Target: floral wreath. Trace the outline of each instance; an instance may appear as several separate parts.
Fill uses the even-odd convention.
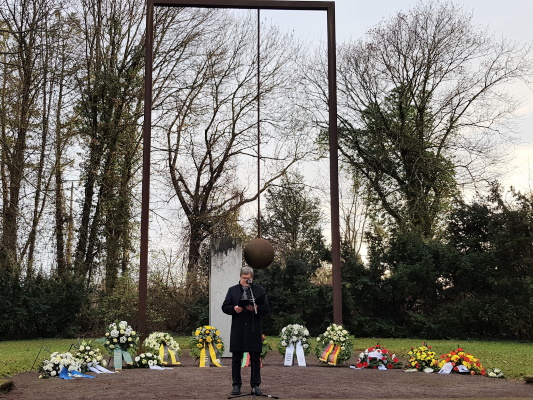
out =
[[[267,339],[266,335],[262,334],[262,349],[260,357],[261,357],[263,360],[271,349],[272,351],[272,348],[270,344]]]
[[[496,378],[505,378],[503,371],[499,368],[491,368],[487,370],[487,377]]]
[[[190,355],[195,359],[200,359],[200,352],[202,348],[211,344],[212,344],[218,353],[219,354],[223,354],[225,346],[220,336],[220,331],[213,326],[205,325],[207,326],[198,327],[194,333],[194,337],[190,340]]]
[[[68,372],[77,371],[81,370],[81,365],[82,361],[76,358],[69,352],[63,353],[55,352],[50,355],[49,359],[44,360],[40,368],[40,372],[44,373],[40,375],[39,378],[47,378],[51,377],[58,376],[63,368],[67,368]]]
[[[477,374],[486,375],[486,371],[481,364],[479,359],[470,354],[465,352],[462,348],[458,347],[457,349],[446,354],[440,356],[441,360],[438,365],[439,368],[441,368],[447,363],[451,363],[453,367],[452,372],[461,372],[459,367],[462,366],[465,368],[473,375]]]
[[[136,350],[139,339],[138,335],[126,321],[112,322],[106,329],[104,346],[108,349],[110,353],[113,353],[115,348],[119,348],[124,351],[128,351],[133,354]]]
[[[295,347],[298,342],[300,342],[304,350],[304,354],[306,355],[310,352],[311,348],[308,340],[310,335],[308,330],[305,326],[297,324],[289,324],[282,329],[279,335],[280,339],[277,345],[278,350],[281,355],[285,355],[287,347],[291,345],[291,344]]]
[[[79,346],[77,351],[75,357],[81,361],[81,366],[82,372],[88,371],[88,367],[94,365],[102,365],[104,368],[107,364],[106,360],[103,357],[99,348],[92,345],[91,341],[88,342],[82,341]]]
[[[154,352],[158,353],[161,345],[167,346],[175,351],[177,355],[181,355],[181,351],[180,346],[169,333],[163,332],[153,332],[147,337],[143,343],[145,349]]]
[[[325,332],[317,337],[317,345],[315,349],[315,352],[320,361],[325,362],[331,365],[335,365],[351,358],[353,350],[353,344],[348,331],[344,329],[342,325],[332,324],[326,328]]]
[[[438,368],[438,360],[435,358],[437,354],[433,351],[431,346],[429,346],[424,342],[422,345],[416,348],[412,347],[408,354],[409,358],[405,367],[407,369],[415,369],[419,371],[425,371],[429,372],[433,371]]]
[[[382,364],[386,369],[401,368],[401,364],[395,354],[391,354],[389,350],[379,344],[379,343],[374,346],[366,349],[360,353],[357,359],[356,368],[365,368],[378,369]]]
[[[133,367],[136,368],[148,368],[155,365],[161,365],[161,360],[159,356],[150,352],[146,352],[148,353],[143,353],[135,357],[133,361]]]

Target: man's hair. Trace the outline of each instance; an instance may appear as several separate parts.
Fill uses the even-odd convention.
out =
[[[253,268],[248,266],[245,266],[241,268],[240,274],[241,276],[247,274],[251,274],[253,278],[254,274],[254,272]]]

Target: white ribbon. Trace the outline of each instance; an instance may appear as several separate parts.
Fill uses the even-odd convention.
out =
[[[458,371],[458,372],[463,373],[467,373],[469,372],[468,368],[463,365],[459,365],[458,367],[457,365]]]
[[[149,368],[155,370],[161,370],[172,369],[174,368],[168,367],[162,367],[158,365],[149,365]]]
[[[298,364],[298,366],[303,367],[307,366],[306,365],[305,355],[303,347],[301,343],[301,341],[298,341],[296,345],[296,352]]]
[[[293,360],[294,346],[292,342],[286,347],[284,363],[284,366],[292,366],[293,364]]]
[[[446,362],[438,373],[441,374],[449,374],[453,370],[453,366],[451,362]]]
[[[97,363],[89,363],[88,365],[88,369],[93,372],[98,373],[115,373],[111,371],[110,371]]]

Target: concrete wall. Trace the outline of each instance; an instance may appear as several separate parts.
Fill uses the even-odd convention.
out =
[[[223,313],[221,307],[229,287],[235,285],[239,282],[239,275],[242,264],[242,245],[239,239],[224,238],[219,239],[211,239],[210,250],[211,258],[210,273],[209,306],[209,317],[210,325],[215,327],[220,330],[222,339],[225,345],[225,351],[222,357],[231,357],[229,350],[229,344],[231,324],[231,316]]]

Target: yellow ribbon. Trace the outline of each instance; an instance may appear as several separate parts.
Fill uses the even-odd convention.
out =
[[[218,367],[222,367],[222,366],[219,362],[219,361],[216,357],[216,353],[212,343],[209,343],[207,347],[208,347],[209,354],[211,361],[214,365]],[[205,343],[200,352],[200,367],[206,367],[206,345]]]
[[[216,353],[215,351],[212,343],[209,343],[209,351],[211,359],[214,365],[218,367],[222,367],[221,366],[218,359],[216,357]]]
[[[168,357],[165,357],[165,346],[167,351],[167,352],[170,357],[172,364],[181,365],[181,364],[176,358],[176,354],[175,350],[169,347],[162,344],[161,343],[159,350],[159,354],[162,364],[169,364],[167,363],[169,362],[164,360]]]
[[[205,367],[206,361],[206,352],[205,343],[200,352],[200,363],[199,367]]]

